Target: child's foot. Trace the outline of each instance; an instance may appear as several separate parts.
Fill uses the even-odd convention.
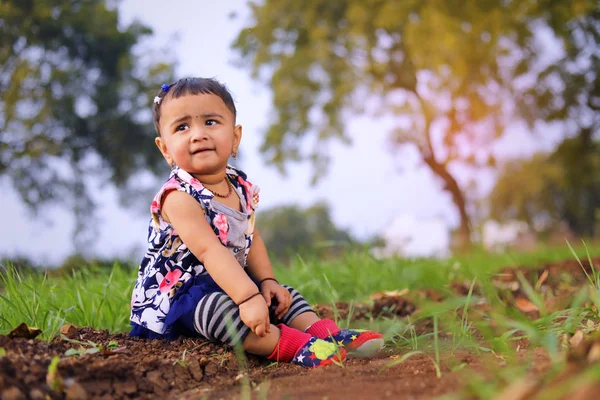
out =
[[[358,330],[342,329],[326,338],[322,339],[332,343],[334,343],[348,351],[346,352],[361,356],[369,356],[373,355],[383,348],[384,342],[383,334],[377,332],[365,330]]]
[[[298,351],[291,361],[292,362],[305,367],[312,368],[324,366],[331,364],[334,362],[343,362],[346,358],[348,352],[330,341],[319,339],[315,337],[311,337],[311,339],[302,347]]]

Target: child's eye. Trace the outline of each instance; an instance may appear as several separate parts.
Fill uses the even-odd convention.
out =
[[[178,131],[182,131],[188,129],[188,124],[184,123],[185,124],[181,124],[177,126],[175,130]]]
[[[218,121],[217,121],[213,119],[209,119],[207,120],[206,120],[205,124],[208,126],[213,126],[218,124]]]

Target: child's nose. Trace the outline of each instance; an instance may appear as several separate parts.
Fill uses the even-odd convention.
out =
[[[192,140],[197,141],[197,140],[201,140],[207,137],[207,134],[206,129],[205,129],[201,126],[196,126],[192,128]]]

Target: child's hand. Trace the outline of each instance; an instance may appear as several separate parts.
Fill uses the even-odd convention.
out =
[[[278,305],[275,311],[276,315],[280,320],[285,314],[291,305],[292,297],[288,290],[275,281],[271,280],[266,280],[262,282],[260,289],[268,307],[272,306],[271,305],[271,299],[274,297],[278,300]]]
[[[260,337],[263,337],[270,333],[270,324],[268,308],[263,297],[258,295],[239,306],[239,311],[242,322],[251,329],[253,333]]]

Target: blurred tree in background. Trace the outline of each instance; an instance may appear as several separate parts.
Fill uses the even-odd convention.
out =
[[[520,120],[528,122],[532,129],[538,120],[575,122],[569,125],[576,131],[587,125],[581,118],[592,118],[588,110],[599,107],[598,97],[588,97],[600,84],[597,78],[599,29],[597,0],[546,1],[538,0],[445,0],[382,0],[296,1],[266,0],[259,4],[251,3],[253,20],[240,32],[233,46],[251,67],[255,78],[264,79],[273,91],[274,116],[261,148],[269,161],[285,171],[286,162],[312,160],[316,178],[326,172],[328,158],[326,142],[334,138],[348,143],[345,121],[354,113],[371,112],[395,117],[397,124],[390,138],[397,145],[411,144],[418,149],[424,163],[441,180],[443,189],[449,192],[460,217],[460,234],[463,244],[469,244],[471,225],[466,194],[455,178],[454,166],[495,167],[491,144],[504,134],[506,125]],[[549,48],[555,49],[554,59]],[[367,99],[374,105],[370,110]]]
[[[317,203],[307,208],[303,209],[296,205],[281,206],[262,211],[257,219],[257,225],[260,230],[260,234],[272,259],[287,262],[291,256],[297,253],[304,253],[313,257],[323,258],[340,255],[350,245],[355,242],[347,232],[336,227],[331,218],[329,206],[325,203]]]
[[[160,84],[172,79],[172,66],[153,61],[150,52],[143,55],[136,53],[136,44],[153,34],[149,28],[136,23],[120,27],[116,4],[100,0],[2,0],[0,5],[0,175],[6,175],[25,203],[34,211],[49,202],[55,202],[73,210],[77,218],[76,233],[81,233],[95,203],[102,199],[91,197],[87,189],[88,179],[93,176],[101,182],[110,181],[122,189],[131,183],[128,179],[141,170],[157,172],[162,163],[152,139],[153,133],[150,112],[151,101]]]
[[[571,232],[579,236],[592,237],[596,235],[599,222],[600,200],[600,142],[590,142],[588,135],[579,135],[564,141],[552,154],[537,154],[529,160],[518,160],[510,162],[504,167],[490,196],[490,216],[500,221],[515,219],[524,221],[536,232],[546,233],[559,230],[561,223],[565,223]]]
[[[551,156],[550,161],[562,166],[563,179],[565,180],[565,191],[552,193],[562,199],[562,207],[559,208],[561,220],[565,221],[570,230],[575,233],[587,237],[593,237],[597,235],[600,209],[600,140],[592,141],[591,132],[589,128],[582,128],[580,132],[576,137],[565,140]]]

